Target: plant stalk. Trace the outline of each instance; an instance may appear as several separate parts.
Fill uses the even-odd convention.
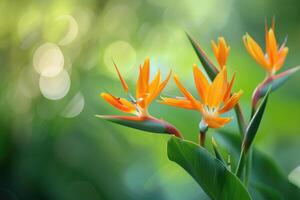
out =
[[[203,119],[202,119],[199,124],[199,142],[200,146],[205,147],[205,145],[206,133],[208,129],[208,125],[205,123]]]
[[[244,181],[246,188],[248,185],[250,180],[252,168],[253,152],[253,148],[251,147],[250,146],[249,151],[246,162],[245,171],[245,177]]]
[[[238,163],[236,171],[236,173],[235,173],[237,176],[238,177],[242,180],[243,180],[242,174],[243,176],[244,167],[247,155],[247,151],[246,153],[243,147],[242,149]]]
[[[240,104],[237,104],[234,108],[236,116],[237,116],[237,120],[239,128],[240,133],[243,140],[243,138],[246,132],[246,128],[247,126],[245,120],[245,118],[241,108]]]
[[[205,147],[206,132],[207,131],[200,131],[199,136],[199,142],[200,146]]]

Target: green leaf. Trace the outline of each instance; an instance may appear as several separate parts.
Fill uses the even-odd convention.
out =
[[[262,189],[255,187],[258,185],[270,188],[269,191],[273,190],[278,192],[284,199],[300,199],[300,189],[288,181],[287,176],[271,157],[266,154],[261,152],[254,148],[253,153],[252,172],[250,178],[250,193],[253,199],[259,199],[255,197],[257,193],[263,193]],[[217,134],[214,134],[215,139],[217,140],[220,148],[223,151],[229,152],[231,156],[232,166],[234,169],[236,166],[238,157],[240,152],[241,142],[239,134],[237,133],[234,134],[229,132],[219,130]],[[269,200],[273,198],[265,198],[265,200]],[[259,196],[263,196],[262,194]]]
[[[242,200],[250,200],[251,198],[249,194],[246,189],[237,177],[227,169],[225,165],[221,163],[218,159],[214,158],[207,150],[191,142],[172,137],[168,143],[168,156],[170,160],[175,162],[185,169],[198,183],[207,194],[210,197],[214,200],[233,200],[237,199]]]
[[[215,155],[217,159],[221,161],[225,166],[226,164],[226,163],[218,149],[218,146],[214,138],[212,136],[212,144]]]
[[[270,90],[269,90],[261,103],[259,107],[256,111],[248,125],[246,130],[246,134],[244,138],[242,146],[243,146],[245,152],[247,152],[247,151],[251,145],[255,137],[260,124],[262,119],[267,102],[269,96]]]
[[[242,147],[238,164],[236,172],[236,174],[239,178],[243,179],[244,166],[245,166],[247,159],[248,154],[247,153],[251,146],[255,137],[263,116],[264,112],[267,102],[269,94],[269,92],[268,92],[262,102],[260,106],[256,111],[249,124],[247,127],[245,136],[243,140]]]
[[[259,183],[252,183],[251,186],[252,188],[249,190],[253,190],[251,189],[255,190],[253,191],[252,192],[254,199],[259,200],[283,200],[283,196],[276,190],[266,185]]]
[[[186,34],[195,51],[199,59],[208,75],[211,80],[215,80],[214,79],[218,72],[218,70],[212,62],[207,56],[206,54],[201,47],[199,43],[194,40],[187,32]]]
[[[252,181],[259,182],[272,188],[277,191],[284,196],[284,199],[300,199],[300,189],[288,181],[287,176],[279,167],[274,161],[272,158],[265,154],[256,150],[253,155],[253,162],[252,177]]]

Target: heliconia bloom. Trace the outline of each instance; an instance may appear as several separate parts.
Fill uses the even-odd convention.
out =
[[[180,107],[185,109],[189,109],[196,110],[202,113],[202,120],[208,127],[213,128],[218,128],[223,127],[227,123],[231,121],[231,117],[223,117],[220,115],[232,109],[238,102],[242,93],[242,91],[237,92],[232,94],[231,92],[235,77],[235,75],[229,83],[227,80],[227,71],[226,66],[223,66],[223,69],[219,72],[211,84],[195,64],[193,67],[194,79],[197,90],[201,100],[195,99],[192,95],[181,83],[175,74],[174,79],[177,85],[184,97],[168,98],[162,97],[162,101],[160,103],[172,106]]]
[[[148,107],[153,100],[157,97],[166,85],[171,75],[171,70],[167,77],[164,81],[160,82],[161,76],[159,70],[153,80],[149,83],[150,71],[150,61],[148,57],[144,62],[143,66],[139,66],[139,74],[137,82],[136,91],[136,98],[129,94],[129,90],[127,85],[125,81],[121,75],[116,65],[115,66],[116,69],[124,90],[129,96],[130,100],[124,98],[120,98],[116,97],[111,94],[107,93],[101,93],[101,97],[109,103],[118,109],[126,113],[131,113],[136,115],[139,117],[149,116]]]
[[[265,27],[265,39],[266,53],[264,53],[262,49],[252,37],[248,34],[246,34],[243,38],[244,43],[246,48],[249,53],[256,61],[259,64],[267,71],[269,75],[274,75],[283,65],[285,60],[288,53],[288,49],[289,48],[285,47],[285,43],[284,41],[280,47],[277,43],[277,42],[274,31],[274,23],[273,21],[273,25],[268,31],[267,24]]]
[[[218,38],[218,42],[217,44],[213,41],[211,41],[213,51],[216,58],[221,69],[226,65],[226,62],[229,54],[230,48],[231,47],[227,46],[226,42],[223,36]]]

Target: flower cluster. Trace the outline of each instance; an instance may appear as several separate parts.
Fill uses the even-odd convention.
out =
[[[201,115],[201,120],[199,120],[199,133],[205,133],[210,128],[220,128],[231,121],[232,117],[227,115],[223,117],[223,114],[235,108],[240,128],[244,135],[246,125],[243,114],[238,103],[242,95],[243,91],[233,92],[232,90],[236,75],[234,73],[231,79],[228,77],[227,66],[227,62],[230,49],[224,37],[219,37],[217,42],[211,41],[212,48],[217,64],[217,68],[197,43],[189,36],[189,38],[207,74],[206,74],[194,63],[192,70],[193,70],[194,82],[199,98],[197,98],[188,91],[184,86],[177,75],[173,75],[173,79],[183,96],[169,97],[162,96],[159,103],[171,106],[198,111]],[[135,96],[132,95],[127,84],[115,63],[114,64],[126,97],[116,97],[109,93],[101,93],[101,97],[113,106],[121,111],[132,115],[126,116],[96,115],[99,117],[130,127],[157,133],[162,133],[173,134],[181,138],[179,131],[172,125],[164,120],[158,119],[150,115],[148,110],[149,106],[163,90],[166,86],[172,74],[171,70],[166,78],[162,82],[159,70],[150,82],[150,59],[146,58],[143,65],[139,67],[139,71],[135,91]],[[268,29],[267,24],[265,27],[266,54],[252,37],[247,33],[243,38],[246,49],[253,59],[267,71],[266,79],[259,84],[253,93],[252,104],[252,117],[257,109],[258,102],[267,92],[270,87],[272,91],[281,85],[291,75],[300,68],[293,68],[277,75],[276,72],[281,69],[288,53],[288,49],[286,46],[286,40],[279,47],[275,34],[275,26],[273,21],[272,27]],[[203,145],[203,140],[199,142]]]
[[[219,37],[217,42],[211,42],[213,52],[217,65],[212,61],[201,47],[191,36],[187,35],[202,65],[203,69],[194,64],[192,68],[195,88],[198,94],[194,95],[187,89],[175,73],[173,78],[182,96],[167,97],[163,95],[158,102],[161,104],[195,111],[200,113],[199,126],[199,145],[195,144],[183,139],[182,135],[175,126],[161,119],[156,118],[149,114],[148,107],[164,89],[172,75],[171,71],[162,82],[159,70],[150,82],[150,60],[147,58],[142,66],[140,66],[134,97],[116,65],[115,68],[127,97],[116,97],[109,93],[101,93],[101,97],[113,106],[131,116],[125,116],[97,115],[98,117],[126,126],[155,133],[171,134],[177,137],[171,137],[168,143],[168,158],[183,167],[199,184],[206,193],[212,199],[252,199],[247,189],[252,165],[251,148],[261,122],[268,100],[269,94],[281,86],[292,75],[300,69],[300,67],[292,68],[278,74],[279,70],[283,67],[288,51],[286,40],[279,46],[275,34],[275,22],[271,27],[265,26],[265,53],[260,46],[248,33],[243,36],[243,40],[246,49],[252,58],[266,70],[266,78],[253,90],[250,121],[246,121],[239,101],[243,93],[243,90],[233,91],[236,73],[229,77],[227,69],[229,69],[227,62],[230,53],[230,49],[224,37]],[[241,146],[236,150],[240,152],[239,156],[234,159],[239,161],[231,165],[230,158],[235,156],[228,153],[226,160],[213,137],[211,143],[215,156],[205,149],[205,138],[208,130],[221,128],[232,121],[230,110],[234,109],[239,129]],[[224,133],[224,142],[230,145],[237,143],[230,136]]]

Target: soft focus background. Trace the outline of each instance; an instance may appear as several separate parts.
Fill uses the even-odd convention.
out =
[[[118,96],[124,95],[112,64],[112,57],[128,81],[131,88],[135,87],[137,68],[146,56],[150,56],[153,74],[159,67],[165,77],[170,68],[180,76],[186,86],[194,92],[191,65],[198,60],[184,33],[186,31],[195,37],[203,46],[211,57],[210,41],[223,34],[231,46],[228,68],[230,73],[237,72],[236,88],[245,90],[241,103],[248,117],[251,94],[254,88],[264,77],[264,71],[248,56],[241,39],[247,31],[263,45],[264,39],[264,22],[266,18],[271,21],[272,16],[276,15],[276,32],[280,42],[288,34],[288,46],[290,50],[284,69],[300,64],[299,54],[300,50],[300,2],[296,0],[276,1],[200,0],[177,1],[171,0],[89,0],[85,1],[69,0],[42,1],[34,0],[20,1],[0,0],[0,180],[0,199],[45,199],[68,200],[84,199],[88,200],[105,199],[158,199],[171,200],[205,198],[196,182],[181,168],[167,159],[166,146],[169,135],[156,135],[134,130],[109,123],[94,117],[95,114],[120,114],[117,110],[105,103],[98,95],[103,91],[109,91]],[[300,164],[300,126],[299,119],[300,99],[299,72],[281,88],[271,95],[267,110],[255,143],[258,148],[273,157],[287,174]],[[187,139],[196,141],[200,116],[193,112],[160,105],[155,101],[151,106],[151,113],[155,116],[174,123],[183,133]],[[179,94],[172,79],[162,94]],[[224,129],[238,131],[234,121]]]

